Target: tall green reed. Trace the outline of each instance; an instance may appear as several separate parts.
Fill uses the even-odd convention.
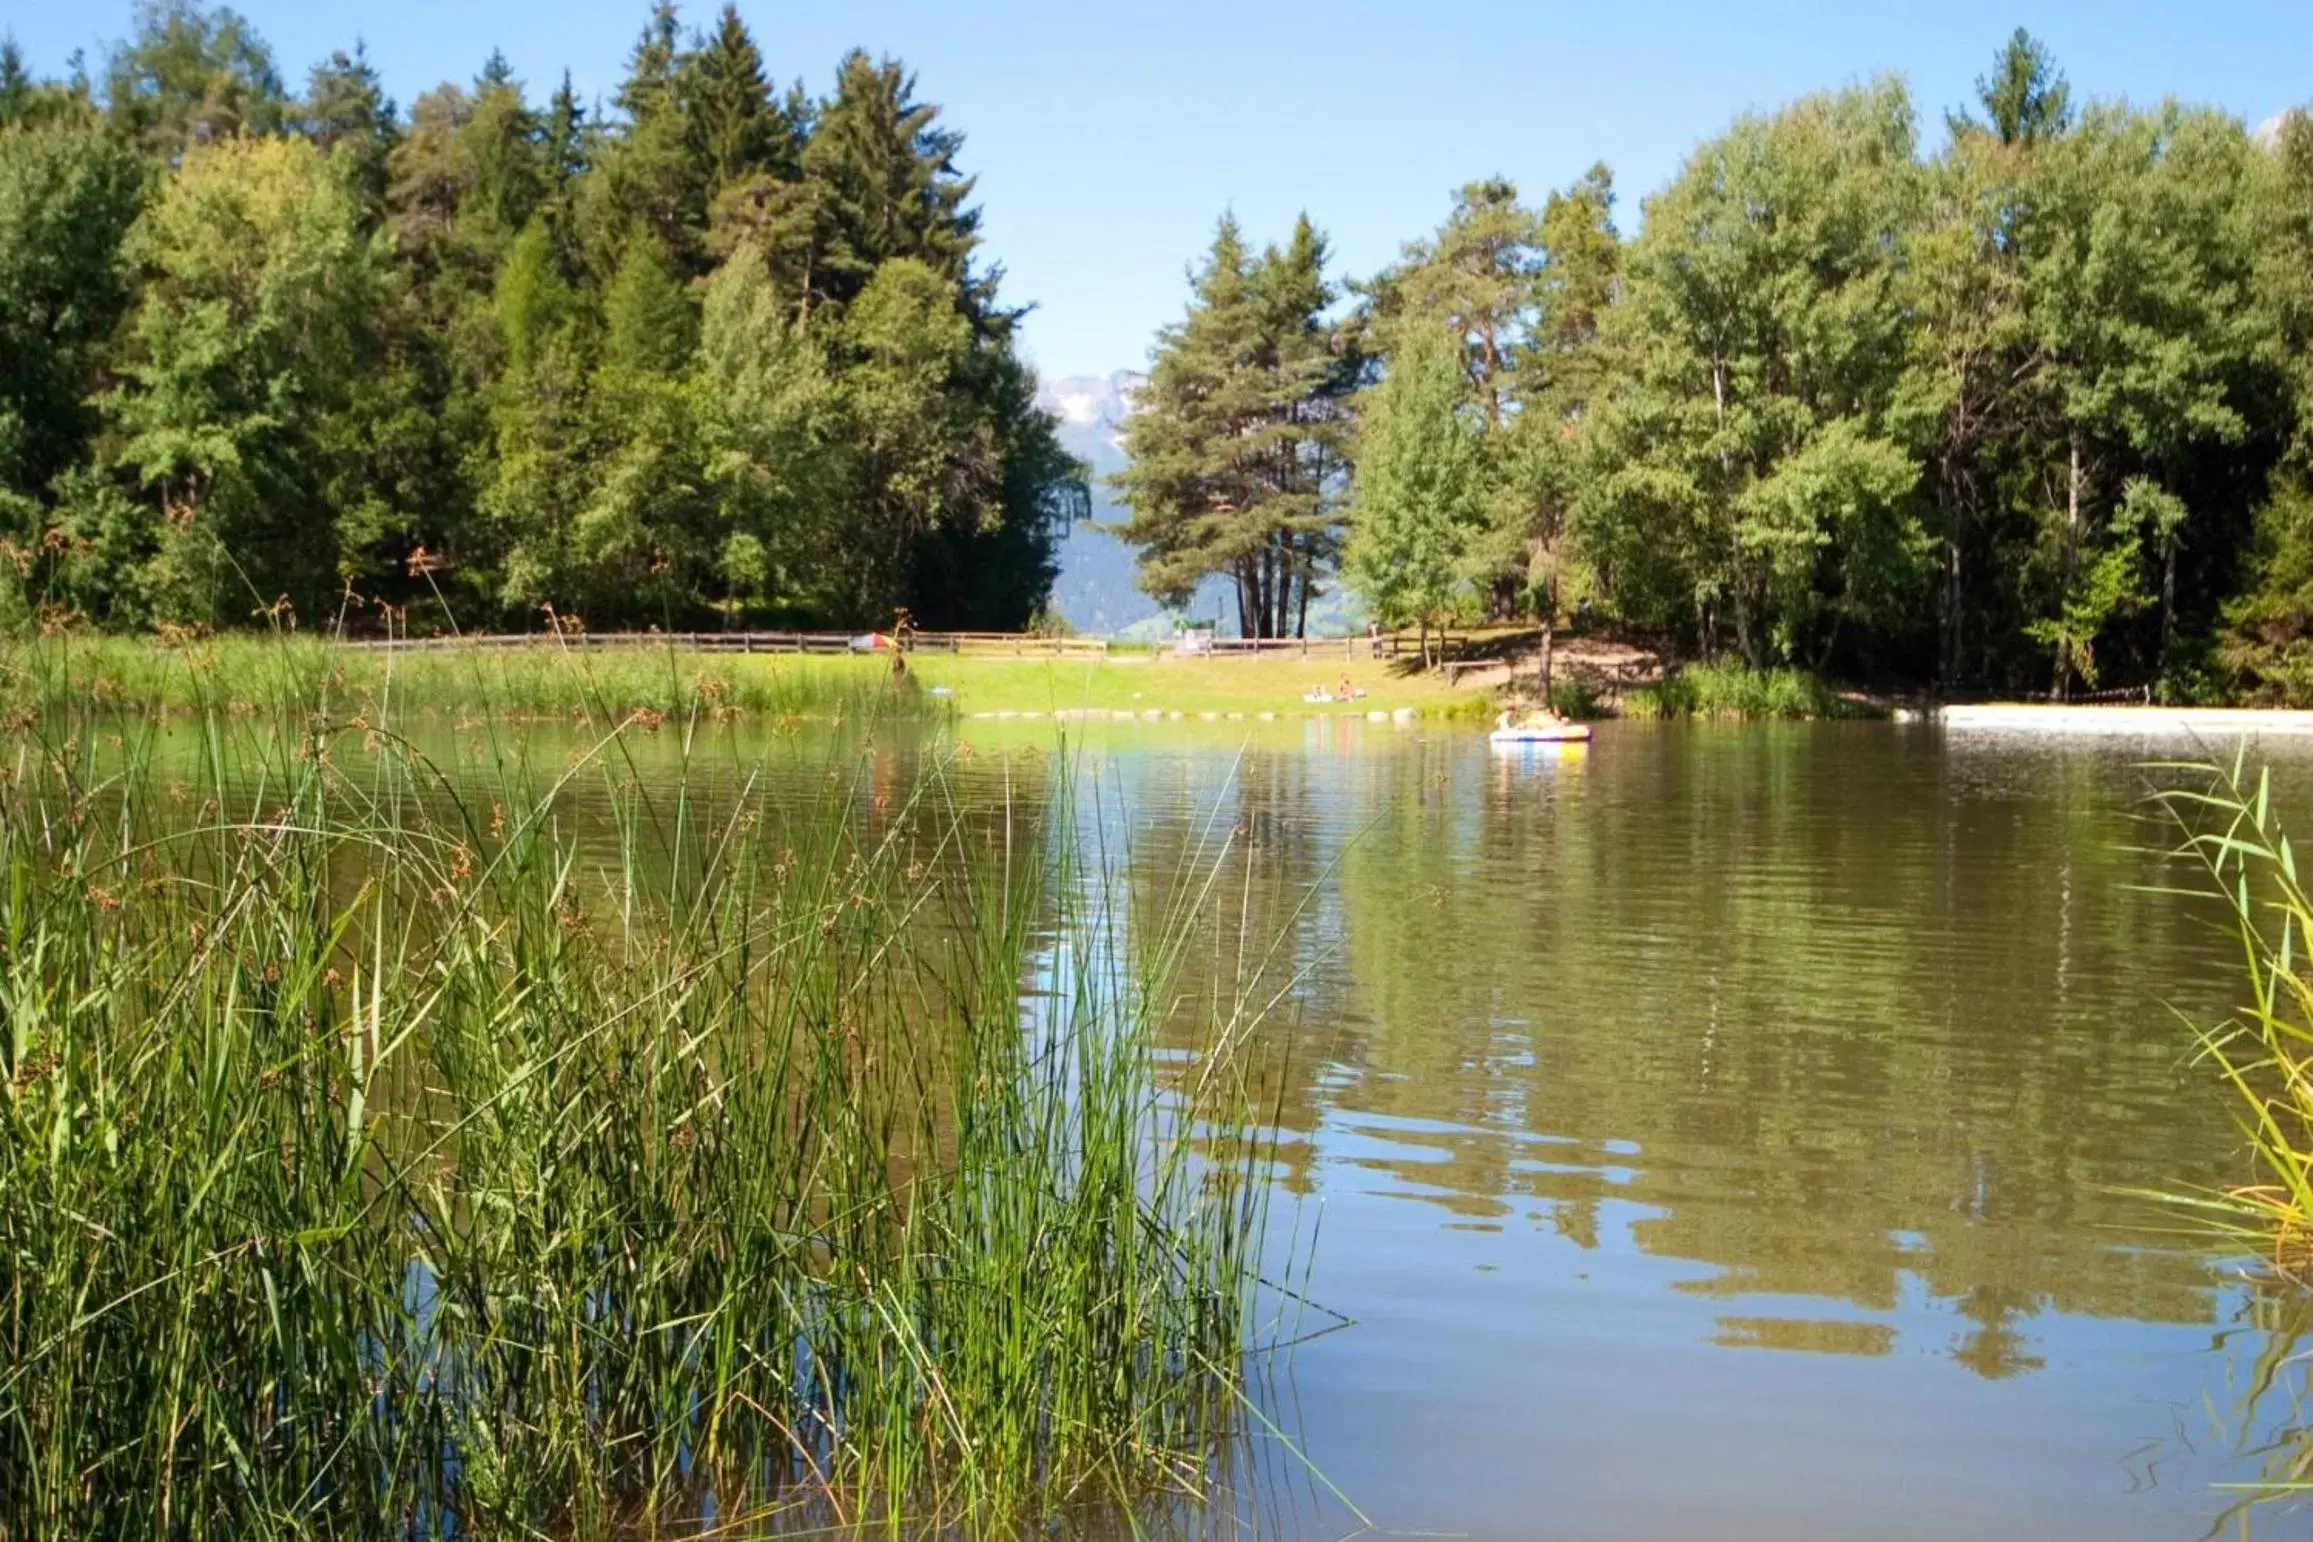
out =
[[[564,768],[510,763],[487,809],[399,737],[384,702],[333,711],[325,680],[294,676],[245,719],[212,707],[171,730],[86,712],[20,729],[0,770],[0,1257],[0,1533],[28,1535],[611,1534],[798,1504],[835,1525],[1000,1524],[1086,1498],[1198,1489],[1240,1414],[1261,1256],[1264,1145],[1218,1026],[1199,1065],[1159,1072],[1148,1050],[1175,947],[1091,948],[1103,886],[1048,805],[976,810],[942,769],[874,786],[832,759],[821,809],[798,809],[739,767],[724,798],[681,776],[655,793],[633,775],[631,718]],[[591,776],[605,787],[611,834],[588,842],[563,824],[572,785]]]
[[[674,645],[593,650],[549,639],[521,649],[443,647],[404,651],[358,646],[315,635],[227,634],[144,638],[69,634],[0,642],[0,719],[92,707],[147,713],[219,710],[246,717],[263,715],[278,684],[288,680],[300,695],[326,696],[343,709],[469,719],[486,711],[502,716],[622,718],[633,713],[865,718],[909,711],[928,713],[940,702],[892,679],[888,657],[761,656],[696,653]]]
[[[1814,675],[1794,669],[1755,669],[1739,664],[1688,664],[1653,685],[1635,688],[1625,697],[1622,710],[1626,716],[1649,718],[1689,716],[1741,719],[1809,719],[1843,715],[1846,704]]]
[[[2183,778],[2183,784],[2159,789],[2155,798],[2179,831],[2179,853],[2197,865],[2203,882],[2191,892],[2219,904],[2240,959],[2244,1000],[2224,1021],[2195,1028],[2202,1057],[2231,1092],[2250,1170],[2244,1181],[2218,1191],[2181,1197],[2224,1235],[2268,1253],[2275,1270],[2299,1279],[2313,1259],[2313,975],[2307,949],[2313,942],[2313,903],[2298,872],[2294,849],[2273,808],[2269,771],[2248,772],[2243,751],[2230,764],[2194,763],[2156,768]]]

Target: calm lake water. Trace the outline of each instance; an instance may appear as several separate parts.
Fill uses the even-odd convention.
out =
[[[2239,1407],[2258,1344],[2244,1291],[2126,1189],[2222,1182],[2238,1173],[2230,1115],[2171,1008],[2207,1019],[2233,1000],[2226,945],[2205,911],[2144,889],[2170,877],[2142,808],[2144,757],[2192,747],[2090,744],[1861,724],[1607,728],[1573,759],[1498,754],[1472,729],[1399,730],[1346,720],[1284,729],[1248,741],[1143,724],[1097,732],[1080,751],[1078,818],[1131,834],[1131,863],[1166,871],[1219,811],[1251,850],[1223,927],[1282,943],[1299,988],[1263,1041],[1280,1081],[1290,1187],[1319,1228],[1311,1294],[1356,1324],[1301,1347],[1271,1389],[1275,1418],[1378,1529],[1502,1538],[2199,1538],[2232,1498],[2211,1485],[2256,1475]],[[1244,1510],[1267,1531],[1337,1536],[1357,1517],[1288,1462],[1257,1464]],[[2283,795],[2313,805],[2313,758],[2273,743]],[[2306,1516],[2266,1512],[2257,1534],[2302,1534]]]
[[[1058,751],[1051,725],[965,724],[953,785],[966,800],[1040,807],[1059,760],[1074,767],[1068,811],[1086,848],[1105,851],[1127,928],[1162,888],[1230,847],[1184,989],[1289,988],[1254,1046],[1283,1127],[1277,1228],[1316,1235],[1309,1295],[1353,1322],[1301,1346],[1262,1383],[1263,1411],[1326,1481],[1255,1429],[1241,1473],[1197,1529],[1333,1537],[1358,1532],[1561,1539],[2138,1538],[2305,1534],[2309,1516],[2277,1506],[2228,1522],[2225,1483],[2255,1478],[2283,1398],[2244,1403],[2266,1335],[2241,1272],[2162,1229],[2173,1219],[2129,1190],[2217,1184],[2244,1177],[2228,1108],[2176,1014],[2207,1022],[2233,1001],[2232,956],[2207,911],[2171,894],[2139,762],[2196,747],[1963,734],[1895,725],[1605,726],[1585,754],[1500,754],[1469,726],[1401,728],[1346,719],[1281,725],[1118,724],[1085,728]],[[842,792],[872,809],[935,746],[916,738],[875,749],[786,740],[768,760],[771,797],[805,809]],[[2300,829],[2313,829],[2313,747],[2262,745]]]

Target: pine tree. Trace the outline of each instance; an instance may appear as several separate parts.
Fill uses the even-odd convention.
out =
[[[1399,265],[1375,282],[1373,307],[1384,332],[1399,317],[1417,333],[1444,326],[1462,338],[1469,389],[1490,428],[1501,428],[1515,395],[1514,372],[1539,306],[1542,257],[1540,217],[1520,203],[1515,185],[1498,178],[1463,186],[1444,227],[1433,239],[1409,244]]]
[[[1600,338],[1620,275],[1621,241],[1612,219],[1613,184],[1606,166],[1595,165],[1570,187],[1549,195],[1539,222],[1543,261],[1538,278],[1539,311],[1517,365],[1518,416],[1489,454],[1485,525],[1472,544],[1470,571],[1522,597],[1540,625],[1537,677],[1546,700],[1552,683],[1555,628],[1571,582],[1587,572],[1573,522],[1581,479],[1581,434],[1611,376],[1611,359]]]
[[[1150,378],[1124,431],[1132,465],[1112,479],[1134,514],[1119,533],[1138,549],[1141,587],[1167,604],[1182,604],[1206,575],[1226,574],[1236,585],[1240,628],[1246,636],[1282,636],[1305,627],[1308,604],[1339,546],[1335,503],[1346,462],[1347,419],[1342,402],[1356,370],[1321,317],[1334,296],[1323,275],[1324,244],[1304,216],[1288,248],[1249,255],[1234,217],[1223,217],[1205,264],[1195,275],[1188,315],[1161,334]]]

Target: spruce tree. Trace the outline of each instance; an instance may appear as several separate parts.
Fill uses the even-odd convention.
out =
[[[538,208],[546,188],[540,120],[527,103],[523,89],[500,52],[494,50],[476,82],[470,115],[457,131],[458,152],[471,180],[461,207],[468,215],[479,216],[503,243],[521,229]]]
[[[2034,145],[2062,134],[2072,123],[2069,84],[2044,43],[2019,26],[2004,46],[1990,75],[1977,78],[1977,94],[1991,131],[2004,146]]]
[[[693,152],[681,94],[686,67],[674,6],[667,0],[658,0],[630,57],[628,72],[614,98],[623,118],[607,133],[599,159],[600,177],[590,179],[583,245],[601,261],[612,261],[623,248],[629,229],[639,221],[655,233],[677,271],[688,279],[705,270],[706,199],[704,170]]]
[[[772,91],[756,45],[733,3],[724,5],[716,27],[684,61],[679,83],[691,152],[702,173],[705,195],[710,201],[735,184],[761,174],[792,181],[799,173],[799,143],[795,129]]]
[[[670,273],[663,250],[650,232],[638,227],[627,241],[620,264],[603,298],[604,360],[606,367],[641,374],[673,375],[681,370],[689,355],[694,324],[691,306],[680,282]]]
[[[955,168],[962,137],[938,124],[938,107],[916,100],[914,79],[896,59],[874,62],[857,50],[842,61],[835,92],[817,116],[802,158],[805,179],[826,190],[811,212],[823,231],[814,283],[824,297],[842,305],[862,289],[882,262],[903,256],[926,264],[952,280],[962,282],[978,238],[979,213],[967,203],[974,183]]]

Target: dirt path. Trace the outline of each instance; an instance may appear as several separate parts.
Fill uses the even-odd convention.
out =
[[[1642,645],[1603,637],[1585,636],[1560,639],[1553,649],[1553,679],[1580,683],[1599,696],[1611,695],[1629,687],[1659,681],[1664,670],[1661,655]],[[1499,662],[1458,671],[1455,678],[1455,688],[1501,689],[1515,682],[1530,690],[1539,666],[1539,648],[1531,646]]]

